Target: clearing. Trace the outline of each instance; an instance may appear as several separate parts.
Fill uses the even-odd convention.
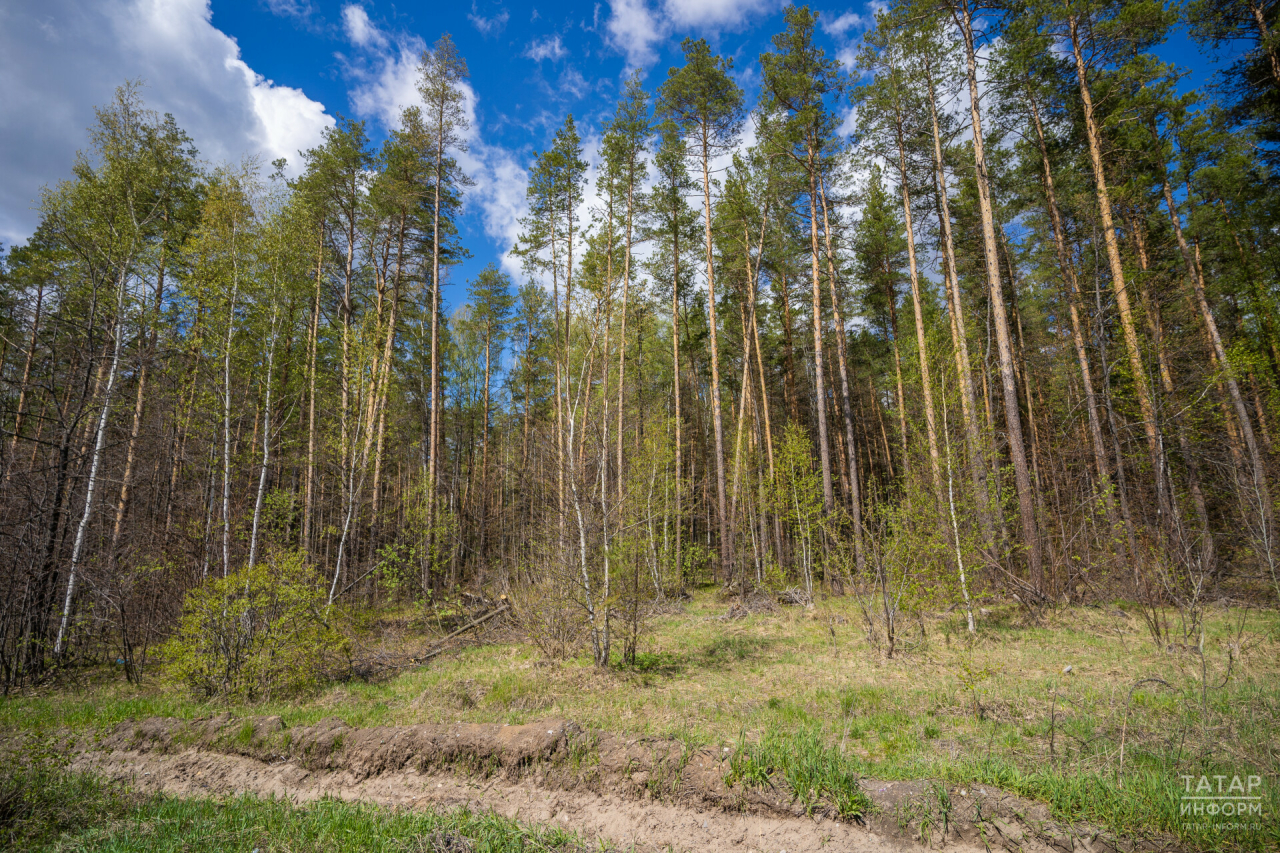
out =
[[[494,619],[461,645],[419,665],[399,665],[450,631],[417,612],[381,613],[363,625],[364,648],[388,664],[379,675],[333,687],[307,700],[234,707],[193,702],[180,686],[156,680],[134,688],[106,678],[0,703],[0,724],[9,740],[74,736],[74,767],[177,796],[277,795],[305,804],[325,795],[407,807],[470,807],[526,822],[559,826],[627,850],[899,850],[926,844],[959,849],[1275,849],[1279,844],[1280,618],[1223,601],[1205,613],[1203,637],[1166,649],[1155,648],[1138,613],[1123,605],[1061,608],[1033,620],[1016,605],[987,602],[976,637],[968,636],[959,613],[931,614],[912,622],[891,660],[869,643],[855,599],[836,597],[807,608],[760,603],[747,609],[707,590],[654,616],[635,666],[599,671],[585,657],[549,663],[508,623]],[[1233,827],[1180,815],[1185,776],[1258,776],[1262,781],[1261,815]]]

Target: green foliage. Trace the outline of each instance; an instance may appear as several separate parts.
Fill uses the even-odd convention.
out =
[[[0,781],[0,848],[15,850],[38,849],[57,840],[61,835],[81,828],[93,819],[113,819],[123,816],[134,803],[134,798],[117,786],[108,785],[90,776],[71,773],[66,767],[70,757],[64,748],[59,747],[51,736],[28,737],[20,748],[0,753],[0,762],[7,768]]]
[[[743,124],[743,92],[729,74],[733,68],[732,59],[713,55],[705,39],[684,39],[682,47],[686,64],[681,69],[671,68],[667,79],[660,88],[658,99],[658,114],[679,124],[689,138],[702,149],[699,153],[704,162],[712,151],[731,146]]]
[[[813,577],[822,518],[822,477],[813,465],[813,447],[806,431],[797,424],[788,422],[776,453],[776,476],[770,497],[773,511],[790,527],[797,540],[797,554],[807,594],[812,595]]]
[[[962,688],[971,695],[975,718],[982,719],[983,711],[979,695],[984,691],[981,685],[1000,671],[998,667],[985,666],[977,667],[971,660],[962,658],[959,663],[957,677]]]
[[[278,698],[307,692],[338,670],[349,645],[347,640],[327,622],[322,611],[324,592],[299,553],[275,551],[265,562],[199,586],[188,593],[177,634],[165,646],[171,673],[188,686],[196,697],[243,701]]]
[[[870,800],[860,787],[859,776],[850,760],[828,741],[818,725],[769,728],[758,743],[741,742],[731,759],[726,783],[762,787],[772,784],[775,778],[784,781],[795,799],[802,803],[810,814],[820,807],[826,806],[834,808],[839,816],[846,818],[862,817],[871,810]]]

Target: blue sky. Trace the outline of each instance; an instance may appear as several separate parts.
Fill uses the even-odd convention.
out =
[[[521,4],[488,0],[425,3],[352,0],[9,0],[0,6],[0,243],[24,242],[39,220],[34,207],[40,189],[68,176],[75,150],[85,147],[95,105],[108,100],[114,87],[127,79],[145,80],[144,97],[153,109],[173,113],[209,161],[234,161],[253,153],[267,161],[313,145],[336,114],[367,120],[373,137],[379,140],[414,94],[414,66],[419,50],[449,31],[470,65],[474,115],[470,151],[461,161],[477,181],[467,198],[461,236],[474,257],[453,276],[458,284],[489,262],[503,262],[524,211],[525,172],[536,151],[546,146],[566,112],[574,112],[590,149],[629,69],[639,68],[652,89],[679,60],[682,37],[705,36],[716,50],[734,58],[740,82],[754,98],[758,56],[782,25],[782,3],[777,0],[639,0]],[[824,42],[832,54],[850,58],[872,11],[867,3],[818,2]],[[1215,67],[1179,32],[1160,52],[1193,72],[1184,85],[1200,85]]]

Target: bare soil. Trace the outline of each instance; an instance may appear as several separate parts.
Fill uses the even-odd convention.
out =
[[[582,730],[571,722],[553,719],[521,726],[467,724],[353,728],[335,718],[286,730],[278,717],[243,719],[225,715],[197,721],[157,718],[123,723],[109,734],[79,743],[73,766],[149,790],[180,796],[218,796],[248,793],[305,802],[328,796],[399,807],[472,808],[530,822],[558,824],[626,850],[796,853],[824,850],[877,853],[931,848],[970,852],[994,850],[1044,851],[1173,849],[1166,843],[1115,841],[1087,827],[1056,825],[1045,807],[988,787],[864,780],[862,785],[876,807],[865,823],[857,824],[820,812],[807,814],[786,792],[727,787],[728,751],[712,747],[689,753],[678,741],[625,738]]]

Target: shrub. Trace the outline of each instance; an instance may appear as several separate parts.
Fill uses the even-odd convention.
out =
[[[515,615],[521,627],[546,658],[553,660],[563,660],[573,657],[582,647],[586,638],[587,628],[582,605],[574,596],[573,585],[576,581],[567,570],[545,569],[543,578],[537,583],[512,588],[510,594]]]
[[[188,685],[197,697],[252,701],[307,692],[340,668],[349,653],[349,643],[328,621],[324,609],[324,592],[298,552],[279,551],[269,554],[265,562],[223,578],[210,581],[188,593],[178,631],[164,648],[173,674]]]

